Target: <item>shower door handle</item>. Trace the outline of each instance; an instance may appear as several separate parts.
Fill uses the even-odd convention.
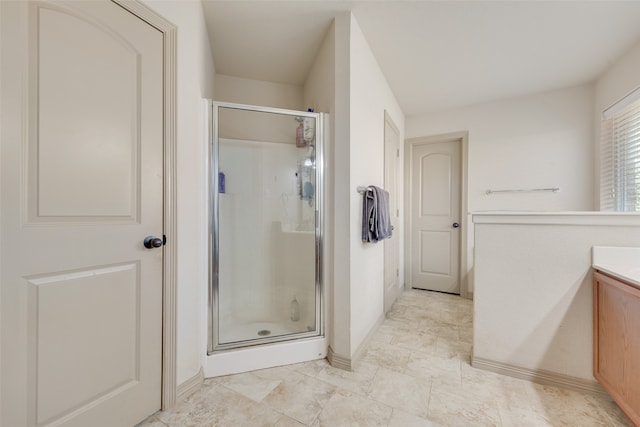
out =
[[[153,236],[148,236],[144,239],[143,243],[145,247],[149,249],[158,248],[166,244],[166,236],[163,235],[163,238],[161,239],[157,237]]]

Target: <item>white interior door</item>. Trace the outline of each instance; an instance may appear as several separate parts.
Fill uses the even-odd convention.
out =
[[[399,152],[399,131],[389,116],[385,113],[385,134],[384,187],[389,193],[390,217],[393,228],[392,237],[384,240],[384,300],[385,312],[389,310],[397,298],[402,289],[399,279],[399,238],[401,231],[399,227],[399,206],[398,202],[399,188],[398,172]]]
[[[163,237],[163,34],[113,2],[96,0],[71,2],[2,2],[2,52],[1,265],[1,416],[2,426],[132,426],[161,407],[163,248],[148,249],[143,246],[145,235]]]
[[[411,145],[411,174],[410,178],[411,192],[410,232],[411,264],[411,287],[460,294],[459,276],[460,250],[460,204],[461,140],[451,140],[442,142]]]

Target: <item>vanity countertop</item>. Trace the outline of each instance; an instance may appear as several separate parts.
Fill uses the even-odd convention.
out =
[[[592,253],[592,264],[593,268],[625,281],[640,288],[640,248],[634,247],[614,247],[594,246]]]

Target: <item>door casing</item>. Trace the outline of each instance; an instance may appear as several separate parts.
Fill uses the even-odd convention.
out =
[[[177,187],[176,183],[177,171],[176,155],[177,127],[177,27],[173,24],[138,0],[111,0],[148,23],[163,33],[164,67],[164,185],[164,233],[167,237],[168,244],[164,248],[163,273],[162,378],[161,410],[170,409],[177,401],[177,254],[176,246],[177,238]]]
[[[400,203],[399,199],[401,186],[399,174],[400,164],[400,132],[387,111],[385,111],[384,122],[385,120],[385,128],[384,159],[385,164],[384,171],[385,189],[389,192],[390,198],[390,214],[394,228],[392,238],[384,241],[385,260],[384,265],[385,270],[384,275],[384,312],[387,312],[400,294],[405,284],[400,282],[400,277],[399,273],[400,263],[400,234],[402,231],[400,227],[400,214],[399,216]],[[387,129],[390,129],[395,135],[395,143],[392,147],[388,141]],[[388,287],[388,279],[392,273],[396,277],[391,287]],[[396,272],[386,270],[390,267],[389,261],[395,263],[392,269]],[[389,176],[392,172],[395,176]]]
[[[404,247],[405,253],[405,277],[410,282],[411,272],[411,239],[410,232],[412,228],[411,207],[411,170],[413,147],[417,145],[443,142],[453,140],[459,140],[461,145],[460,183],[461,181],[460,196],[460,225],[462,232],[460,239],[459,266],[460,296],[472,300],[473,294],[469,287],[472,282],[468,266],[468,258],[469,239],[473,237],[473,232],[469,228],[471,224],[468,208],[468,132],[464,131],[423,137],[412,138],[405,140],[404,186],[405,190],[405,243]]]

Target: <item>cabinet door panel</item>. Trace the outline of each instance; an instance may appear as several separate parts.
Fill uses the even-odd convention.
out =
[[[627,415],[633,420],[636,425],[640,425],[640,338],[637,332],[640,328],[640,290],[632,286],[597,272],[594,275],[594,376],[610,394]]]

